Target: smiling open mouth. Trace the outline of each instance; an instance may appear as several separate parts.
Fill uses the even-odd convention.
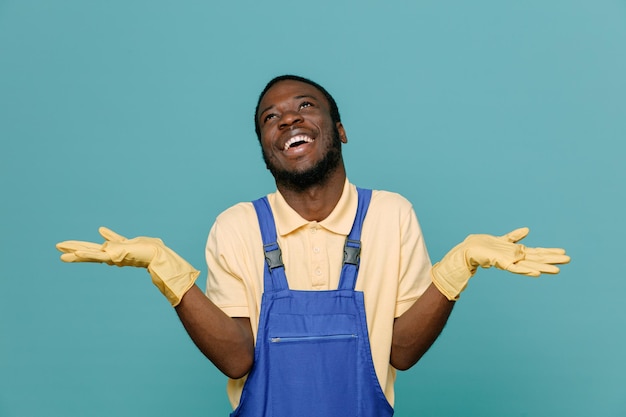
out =
[[[291,138],[285,143],[284,148],[285,151],[289,149],[290,148],[296,147],[305,143],[312,143],[314,140],[308,136],[304,135],[298,135]]]

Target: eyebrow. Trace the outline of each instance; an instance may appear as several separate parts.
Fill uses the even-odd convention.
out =
[[[320,99],[311,95],[305,94],[303,95],[299,95],[292,98],[295,100],[306,98],[312,99],[318,101]],[[274,105],[270,105],[258,113],[258,116],[260,116],[267,111],[275,107]]]

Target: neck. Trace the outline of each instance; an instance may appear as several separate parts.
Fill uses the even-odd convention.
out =
[[[309,221],[321,221],[328,217],[338,202],[342,194],[346,178],[346,172],[342,163],[337,168],[334,173],[330,175],[324,183],[313,185],[303,190],[297,190],[280,183],[276,183],[278,189],[285,200],[300,216]]]

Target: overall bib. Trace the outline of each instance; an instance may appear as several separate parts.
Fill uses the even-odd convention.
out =
[[[371,190],[358,189],[358,210],[352,229],[346,240],[343,264],[338,289],[327,291],[298,291],[289,289],[278,243],[274,219],[266,197],[253,202],[259,219],[266,259],[262,300],[254,363],[244,387],[239,405],[230,417],[389,417],[394,411],[386,399],[376,376],[372,360],[365,314],[363,292],[354,291],[358,271],[361,227],[371,199]]]

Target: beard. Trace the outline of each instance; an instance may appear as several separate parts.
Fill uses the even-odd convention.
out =
[[[314,186],[325,184],[328,180],[333,172],[340,166],[342,160],[341,151],[341,142],[339,132],[336,125],[333,125],[332,134],[332,139],[323,158],[312,167],[298,171],[289,171],[279,168],[272,164],[264,150],[263,153],[263,158],[267,168],[271,173],[275,179],[276,183],[297,192],[302,192]]]

